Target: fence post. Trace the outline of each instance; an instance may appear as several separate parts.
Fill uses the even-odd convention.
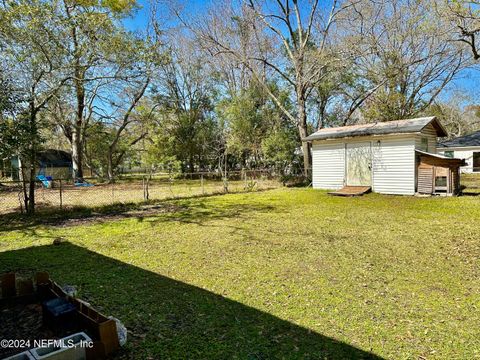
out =
[[[143,176],[143,187],[144,197],[144,201],[148,201],[149,199],[149,184],[151,175],[150,175],[147,177]]]
[[[64,208],[63,207],[63,192],[62,194],[63,189],[62,185],[62,181],[60,178],[59,182],[60,196],[60,209]]]
[[[114,181],[111,182],[112,198],[112,204],[116,203],[115,202],[114,195]]]
[[[223,179],[224,193],[228,193],[228,179],[226,169],[224,175]]]
[[[201,174],[201,179],[202,195],[206,194],[205,193],[204,184],[204,176],[202,172]]]
[[[247,177],[247,172],[244,168],[243,172],[244,174],[243,173],[244,177],[244,190],[247,190],[248,186]]]
[[[148,176],[146,182],[146,192],[147,202],[150,198],[149,189],[149,186],[151,178],[151,174],[149,175]]]

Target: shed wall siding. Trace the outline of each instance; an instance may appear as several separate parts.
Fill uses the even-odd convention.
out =
[[[380,144],[374,142],[372,147],[373,159],[373,191],[386,194],[415,195],[415,140],[412,136],[411,138],[395,139],[387,139],[381,140]]]
[[[436,153],[437,143],[437,133],[433,125],[429,123],[422,131],[422,132],[415,137],[415,147],[416,149],[426,151],[434,154]],[[428,149],[426,150],[422,149],[422,143],[421,139],[425,137],[428,139]]]
[[[314,143],[312,147],[312,184],[313,188],[322,189],[339,189],[343,187],[345,174],[345,146],[343,142],[337,142],[333,143],[325,142]]]
[[[346,173],[345,168],[345,144],[370,141],[372,145],[372,165],[373,173],[372,187],[374,192],[388,194],[411,195],[415,194],[415,135],[406,136],[377,137],[362,137],[347,139],[314,141],[312,148],[312,184],[315,189],[338,189],[344,186]]]

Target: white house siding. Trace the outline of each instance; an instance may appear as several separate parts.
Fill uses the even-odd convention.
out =
[[[312,184],[313,188],[322,189],[338,189],[344,186],[345,170],[345,146],[343,142],[337,142],[324,141],[316,143],[314,142],[312,146]]]
[[[415,134],[407,136],[403,135],[383,136],[362,136],[349,139],[315,141],[312,147],[312,159],[313,169],[312,180],[314,188],[323,189],[337,189],[344,186],[346,173],[345,168],[345,144],[370,141],[372,145],[372,191],[387,194],[413,195],[415,191]]]
[[[455,148],[437,148],[438,153],[444,155],[445,151],[454,151],[453,157],[463,159],[465,159],[467,165],[459,169],[463,173],[473,173],[473,152],[480,152],[480,147],[469,147]],[[477,170],[478,173],[480,170]]]
[[[426,151],[434,154],[436,153],[437,143],[437,133],[433,125],[432,124],[428,124],[415,138],[415,148],[419,150]],[[422,138],[427,138],[428,140],[428,149],[424,149],[422,145]]]
[[[396,137],[380,139],[380,142],[376,141],[372,142],[373,166],[373,191],[386,194],[415,195],[415,136],[409,137],[395,138]]]

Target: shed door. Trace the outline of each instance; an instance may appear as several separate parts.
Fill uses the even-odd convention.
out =
[[[347,159],[346,163],[347,171],[347,185],[352,186],[371,186],[372,181],[371,170],[371,142],[361,142],[363,143],[346,144]]]
[[[418,169],[418,181],[417,188],[419,193],[430,194],[434,193],[434,171],[433,167],[421,166]]]

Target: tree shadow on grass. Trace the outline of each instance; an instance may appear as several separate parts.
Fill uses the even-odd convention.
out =
[[[151,225],[154,226],[163,222],[176,222],[186,224],[193,224],[201,226],[208,222],[219,220],[238,218],[247,218],[252,214],[279,211],[279,207],[270,204],[250,203],[230,203],[226,204],[210,203],[206,203],[202,201],[194,202],[179,202],[176,211],[167,212],[160,216],[146,217]]]
[[[39,246],[0,253],[0,272],[13,271],[24,274],[30,274],[40,270],[47,270],[58,283],[74,285],[79,288],[79,296],[107,315],[115,316],[123,321],[129,330],[128,345],[117,354],[115,358],[132,359],[159,358],[222,359],[229,358],[252,359],[291,358],[302,359],[381,359],[376,355],[296,325],[251,307],[205,290],[96,253],[67,242],[60,245]]]
[[[462,191],[462,196],[475,197],[480,196],[480,191],[476,192],[477,191]]]

